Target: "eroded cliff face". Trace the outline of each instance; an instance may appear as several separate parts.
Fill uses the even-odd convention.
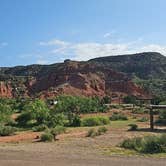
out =
[[[63,64],[60,69],[54,71],[54,70],[47,75],[41,76],[37,78],[31,86],[30,88],[32,93],[40,93],[40,97],[42,98],[55,96],[61,94],[66,94],[80,96],[97,96],[102,97],[106,95],[112,95],[112,93],[127,95],[145,96],[146,94],[144,90],[134,84],[126,75],[112,70],[112,69],[108,68],[104,68],[93,64],[89,64],[76,62],[70,62]]]
[[[12,88],[11,84],[8,82],[0,81],[0,97],[12,98],[13,97]]]
[[[0,82],[0,97],[16,97],[17,95],[34,97],[47,98],[53,97],[62,94],[66,94],[78,96],[97,96],[102,97],[106,95],[112,96],[112,94],[116,94],[142,96],[147,96],[144,90],[137,86],[130,80],[128,76],[122,73],[114,71],[111,69],[106,67],[102,67],[92,63],[80,62],[70,61],[61,64],[55,67],[50,67],[48,71],[43,70],[36,74],[31,77],[25,77],[23,81],[18,81],[20,79],[17,79],[17,86],[13,87],[12,88],[11,83]]]

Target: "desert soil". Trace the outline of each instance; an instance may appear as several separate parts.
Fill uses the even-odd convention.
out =
[[[85,131],[79,131],[73,134],[71,133],[66,134],[59,137],[60,140],[52,143],[30,142],[11,143],[7,143],[1,142],[0,145],[0,166],[128,166],[132,165],[137,166],[166,166],[166,158],[162,158],[137,156],[120,156],[116,155],[112,156],[105,154],[103,149],[114,146],[120,142],[125,138],[141,135],[147,134],[143,132],[126,132],[126,129],[122,130],[123,129],[112,129],[110,128],[107,134],[99,136],[95,138],[89,138],[85,137]]]

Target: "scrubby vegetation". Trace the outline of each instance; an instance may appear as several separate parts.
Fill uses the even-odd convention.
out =
[[[157,121],[155,122],[162,125],[166,125],[166,110],[161,110],[159,113],[159,117]]]
[[[50,142],[54,140],[55,142],[57,140],[57,136],[60,134],[64,133],[66,130],[66,128],[62,126],[56,126],[55,128],[47,129],[46,130],[41,136],[41,141],[46,142]]]
[[[129,131],[136,131],[138,129],[138,125],[136,124],[130,124],[127,126],[131,127],[129,129]]]
[[[127,116],[121,113],[114,112],[110,118],[110,120],[114,121],[119,120],[128,120]]]
[[[0,136],[4,136],[11,135],[15,134],[16,128],[22,131],[27,130],[31,130],[35,132],[44,132],[41,137],[41,141],[51,141],[52,139],[56,140],[56,136],[64,132],[66,127],[70,127],[71,126],[75,127],[82,126],[92,126],[105,125],[110,123],[109,118],[105,117],[100,117],[85,118],[81,119],[81,114],[89,113],[106,112],[108,108],[103,104],[109,101],[107,97],[102,99],[96,98],[98,97],[92,98],[81,97],[67,96],[60,96],[55,99],[51,99],[57,104],[50,104],[50,100],[46,101],[37,99],[33,100],[27,99],[17,99],[19,100],[11,99],[0,99]],[[17,114],[13,119],[12,117],[16,112]],[[101,128],[99,132],[103,133],[102,132]]]
[[[41,137],[41,141],[44,142],[49,142],[53,141],[53,136],[50,132],[46,132],[42,134]]]
[[[110,121],[108,117],[100,116],[94,116],[96,117],[91,117],[83,118],[81,124],[83,126],[95,126],[106,125],[110,123]]]
[[[99,127],[97,130],[93,128],[89,130],[86,136],[89,137],[95,137],[103,134],[107,132],[108,129],[106,127],[102,126],[103,127]]]
[[[9,126],[0,126],[0,136],[8,136],[15,135],[13,134],[17,131],[16,128]]]
[[[124,140],[121,145],[121,147],[128,149],[131,149],[141,153],[152,153],[150,154],[157,153],[166,153],[166,134],[164,134],[160,136],[147,136],[140,138],[142,137],[138,137]]]
[[[149,119],[147,117],[143,117],[139,119],[138,118],[138,122],[147,122]]]

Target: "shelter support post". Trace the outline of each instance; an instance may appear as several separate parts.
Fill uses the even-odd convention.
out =
[[[154,113],[153,112],[153,108],[151,108],[150,111],[150,128],[152,132],[154,129],[154,121],[153,123],[154,120],[154,116],[153,118]]]

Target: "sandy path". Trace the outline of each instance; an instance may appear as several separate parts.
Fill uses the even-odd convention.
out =
[[[106,144],[109,144],[107,139],[105,137],[107,136],[102,136],[94,139],[90,138],[72,138],[65,140],[66,139],[52,143],[30,143],[8,144],[0,144],[0,166],[131,166],[129,165],[138,166],[166,166],[166,158],[162,159],[142,157],[112,157],[105,155],[103,155],[98,147],[102,147]]]

